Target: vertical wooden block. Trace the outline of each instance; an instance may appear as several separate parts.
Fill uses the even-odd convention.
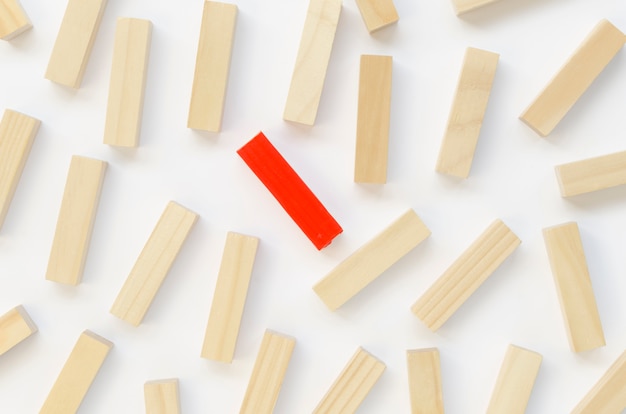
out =
[[[144,394],[146,414],[180,414],[179,387],[178,379],[167,379],[165,380],[159,380],[149,381],[144,384]]]
[[[73,156],[71,161],[53,242],[46,275],[46,280],[72,285],[78,285],[81,281],[96,214],[107,163],[99,160],[78,156]]]
[[[624,351],[600,379],[574,409],[571,414],[617,414],[626,408],[626,351]]]
[[[521,243],[520,239],[500,220],[495,220],[483,233],[444,273],[417,301],[412,307],[413,313],[432,331],[438,330],[504,261]]]
[[[52,52],[45,75],[46,78],[57,83],[76,89],[80,87],[84,73],[106,4],[107,0],[69,0]]]
[[[284,120],[310,125],[314,124],[323,88],[342,5],[342,0],[310,0],[309,6],[289,91],[283,116]]]
[[[436,166],[436,171],[461,178],[467,178],[469,174],[494,79],[499,58],[498,54],[474,48],[467,48],[464,61],[455,96]]]
[[[197,219],[197,215],[191,211],[174,202],[170,201],[160,218],[117,297],[110,311],[114,315],[136,326],[140,324],[151,304],[181,248],[190,230]]]
[[[539,95],[521,115],[520,119],[541,136],[549,135],[571,108],[623,46],[626,41],[626,36],[607,20],[601,20],[560,70]]]
[[[493,3],[498,0],[452,0],[457,16],[462,14]]]
[[[575,352],[579,352],[605,346],[605,339],[587,266],[582,243],[577,225],[574,221],[542,230],[559,298],[571,349]]]
[[[411,350],[407,351],[407,359],[409,388],[412,414],[444,414],[443,396],[441,382],[440,358],[439,351],[435,348],[425,349]]]
[[[26,311],[23,306],[20,305],[0,316],[0,356],[2,355],[27,338],[37,331],[37,327]]]
[[[393,0],[356,0],[359,10],[369,32],[372,33],[398,21],[399,17],[393,2]]]
[[[6,40],[10,40],[32,27],[32,25],[29,19],[18,0],[0,0],[0,39]]]
[[[39,414],[71,414],[76,413],[86,394],[112,347],[113,343],[88,330],[81,334],[50,392]]]
[[[410,209],[374,238],[360,248],[341,263],[315,285],[313,289],[322,300],[331,310],[336,310],[373,281],[385,271],[424,240],[431,234],[429,230],[414,211]]]
[[[615,153],[583,160],[557,166],[555,169],[562,197],[568,197],[605,189],[626,184],[626,151]]]
[[[238,8],[234,5],[206,0],[204,3],[204,7],[200,33],[187,127],[190,128],[215,132],[220,132],[228,78]]]
[[[391,101],[392,71],[392,56],[361,55],[358,107],[356,148],[354,181],[358,183],[375,183],[382,184],[386,182]]]

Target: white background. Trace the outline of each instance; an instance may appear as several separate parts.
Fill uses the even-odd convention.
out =
[[[284,414],[311,412],[359,345],[386,362],[388,368],[358,412],[363,413],[408,413],[409,403],[405,355],[407,349],[438,347],[441,353],[445,408],[448,413],[484,413],[508,343],[539,351],[544,358],[527,413],[568,413],[626,347],[626,186],[565,200],[559,196],[553,165],[626,149],[626,54],[622,50],[549,137],[540,138],[517,118],[600,19],[607,18],[626,31],[626,2],[615,0],[503,0],[458,19],[449,0],[395,0],[400,22],[372,36],[366,30],[354,0],[345,0],[316,123],[312,128],[285,123],[282,115],[308,3],[304,0],[239,0],[239,11],[222,133],[212,134],[187,130],[186,124],[203,1],[109,0],[80,91],[71,91],[42,77],[65,9],[66,1],[22,0],[35,28],[10,42],[0,42],[0,109],[11,108],[43,120],[0,235],[0,314],[22,303],[41,331],[0,358],[0,413],[35,413],[40,408],[80,333],[88,328],[116,343],[83,403],[80,413],[143,413],[143,382],[178,376],[183,413],[238,413],[263,333],[267,327],[296,337],[297,343],[275,411]],[[124,151],[102,144],[115,24],[118,16],[150,19],[154,25],[140,148]],[[82,285],[75,287],[56,285],[44,277],[70,159],[73,153],[109,161]],[[570,351],[540,229],[572,220],[578,221],[608,346],[578,355]],[[408,308],[479,234],[498,216],[523,240],[520,247],[436,334],[429,331]],[[470,45],[502,55],[469,180],[458,181],[433,172],[465,49]],[[409,208],[413,208],[432,231],[433,235],[338,311],[330,313],[310,288],[332,268]],[[135,328],[107,313],[168,200],[176,201],[201,215],[140,328]],[[262,129],[345,229],[330,247],[318,252],[235,153]],[[261,238],[234,362],[230,365],[203,360],[199,356],[227,230],[240,232]],[[388,182],[384,187],[353,184],[359,56],[366,53],[394,55]]]

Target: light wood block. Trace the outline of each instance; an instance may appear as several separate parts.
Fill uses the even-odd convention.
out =
[[[315,409],[312,414],[351,414],[356,412],[356,411],[373,387],[383,373],[386,367],[384,363],[360,347]]]
[[[602,326],[587,266],[578,226],[574,221],[542,230],[559,298],[571,349],[575,352],[580,352],[604,346],[605,342]]]
[[[467,179],[469,174],[493,83],[499,58],[498,54],[474,48],[467,48],[462,69],[455,96],[436,166],[436,170],[440,173]]]
[[[78,285],[81,281],[100,196],[102,184],[107,166],[107,162],[80,156],[73,156],[71,161],[53,242],[46,275],[47,280],[70,285]]]
[[[32,27],[32,25],[29,19],[18,0],[0,0],[0,39],[6,40],[10,40]]]
[[[86,329],[80,336],[52,388],[39,414],[71,414],[76,413],[85,396],[112,347],[113,343]]]
[[[210,1],[205,1],[200,33],[187,127],[212,132],[219,132],[221,128],[225,98],[226,94],[231,56],[238,9],[236,5]]]
[[[626,350],[621,355],[611,366],[574,409],[571,414],[617,414],[626,408]]]
[[[385,271],[424,240],[431,234],[429,230],[413,210],[408,210],[383,231],[352,254],[316,284],[313,289],[330,310],[336,310],[373,281]]]
[[[294,347],[296,343],[295,339],[276,332],[268,331],[265,332],[263,339],[240,411],[240,414],[271,414],[277,401],[279,394]]]
[[[27,338],[37,331],[37,327],[26,311],[23,306],[20,305],[0,316],[0,356],[2,355]]]
[[[284,120],[295,122],[307,125],[314,125],[323,88],[342,5],[342,0],[310,0],[309,6],[293,74],[285,108],[283,116]]]
[[[144,384],[144,394],[146,414],[180,414],[179,387],[178,379],[167,379],[165,380],[161,380],[149,381]]]
[[[413,313],[432,331],[438,330],[522,242],[501,220],[497,219],[483,233],[444,273],[417,301],[412,307]]]
[[[355,0],[360,11],[362,17],[369,32],[372,33],[394,23],[396,23],[399,19],[393,0]]]
[[[80,87],[85,69],[87,65],[107,0],[69,0],[51,55],[46,72],[45,78],[60,84],[76,89]]]
[[[354,181],[358,183],[373,183],[382,184],[386,182],[390,117],[392,76],[392,56],[362,55],[360,62],[360,73],[358,107],[356,149]]]
[[[117,297],[110,311],[114,315],[136,326],[140,324],[158,291],[198,216],[193,212],[170,200]]]
[[[435,348],[427,349],[411,350],[407,351],[407,359],[409,388],[412,414],[444,414],[444,409],[441,379],[440,358],[439,351]]]
[[[208,359],[230,363],[233,358],[251,276],[259,240],[255,237],[229,232],[223,254],[209,318],[206,329],[201,356]]]
[[[452,0],[455,11],[458,16],[462,14],[476,9],[490,4],[495,2],[498,0]]]
[[[626,151],[615,153],[574,162],[557,166],[555,169],[560,191],[562,197],[569,197],[605,189],[626,184]]]
[[[623,46],[626,41],[626,36],[607,20],[601,20],[560,70],[539,95],[521,115],[520,119],[541,136],[549,135],[571,108]]]

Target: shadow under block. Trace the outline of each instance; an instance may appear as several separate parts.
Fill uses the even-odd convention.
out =
[[[427,349],[411,350],[407,351],[407,360],[409,387],[412,414],[444,414],[444,409],[441,379],[440,358],[439,351],[435,348]]]
[[[170,201],[160,218],[117,297],[110,311],[113,315],[136,326],[140,324],[151,304],[197,218],[196,214],[174,202]]]
[[[307,125],[314,125],[323,88],[342,5],[342,0],[310,0],[306,18],[283,116],[284,120],[295,122]]]
[[[272,414],[279,395],[279,394],[296,342],[294,338],[278,333],[267,330],[264,335],[260,349],[257,357],[240,411],[240,414]]]
[[[355,0],[360,11],[362,17],[369,32],[372,33],[398,21],[399,17],[393,2],[393,0]]]
[[[0,39],[6,40],[10,40],[32,27],[32,25],[28,17],[21,6],[19,0],[0,0]]]
[[[107,165],[105,161],[73,155],[68,174],[47,269],[46,279],[55,282],[72,285],[78,285],[81,281],[99,201],[103,181]]]
[[[575,222],[568,223],[544,229],[543,234],[549,259],[559,298],[569,341],[572,351],[579,352],[597,348],[605,345],[605,339],[588,269],[578,227]]]
[[[496,71],[499,58],[498,54],[474,48],[467,48],[445,134],[442,142],[436,167],[437,172],[466,179],[469,175],[473,159]]]
[[[600,379],[574,409],[571,414],[619,414],[626,406],[626,350],[621,355],[611,366]]]
[[[223,253],[209,318],[206,329],[201,355],[204,358],[228,363],[232,362],[233,358],[251,276],[259,240],[255,237],[229,232],[227,236],[225,247]]]
[[[347,365],[340,374],[313,412],[313,414],[351,414],[356,412],[356,411],[383,373],[386,367],[384,363],[360,347]]]
[[[601,20],[570,58],[539,95],[519,118],[542,137],[548,136],[561,120],[623,46],[626,41],[626,36],[607,20]]]
[[[605,189],[626,184],[626,151],[615,153],[561,165],[555,167],[556,174],[560,189],[561,197],[568,197]]]
[[[1,228],[7,213],[32,145],[35,136],[40,126],[40,121],[34,118],[12,110],[6,109],[0,122],[0,228]]]
[[[272,194],[288,214],[319,251],[330,244],[334,238],[343,231],[341,227],[297,174],[261,131],[260,133],[237,151],[240,156],[252,171]]]
[[[95,39],[106,4],[107,0],[69,0],[51,55],[46,72],[45,78],[60,84],[76,89],[80,87],[82,79]]]
[[[411,208],[375,237],[353,253],[316,284],[313,289],[330,310],[336,310],[363,289],[424,240],[432,234],[415,212]]]
[[[37,331],[37,327],[29,316],[25,309],[20,305],[0,316],[0,356],[2,355],[27,338]]]
[[[495,2],[498,0],[452,0],[457,16],[462,14],[476,9],[490,4]]]
[[[392,77],[392,56],[362,55],[360,61],[360,72],[358,106],[356,144],[354,181],[358,183],[369,183],[382,184],[386,183],[390,116]]]
[[[238,8],[236,5],[210,1],[205,1],[200,32],[190,106],[187,124],[188,128],[217,132],[220,132],[231,57]]]
[[[439,329],[521,243],[520,239],[499,219],[491,224],[481,235],[444,273],[416,302],[412,307],[413,313],[432,331]]]
[[[147,381],[144,385],[145,410],[146,414],[180,414],[179,387],[178,379],[168,379],[164,380]]]
[[[79,407],[113,345],[111,342],[90,331],[86,330],[81,334],[51,390],[39,414],[71,414],[76,413]]]

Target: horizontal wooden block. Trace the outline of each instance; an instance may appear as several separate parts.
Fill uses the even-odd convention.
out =
[[[607,20],[601,20],[560,70],[519,118],[541,136],[548,136],[576,102],[583,94],[623,46],[626,41],[626,36]]]
[[[562,197],[568,197],[605,189],[621,185],[626,184],[626,151],[615,153],[574,162],[557,166],[555,169]]]
[[[164,380],[159,380],[149,381],[144,384],[144,394],[146,414],[180,414],[179,387],[178,379],[166,379]]]
[[[394,23],[396,23],[399,19],[393,0],[357,0],[357,5],[360,11],[362,17],[369,32],[372,33]]]
[[[27,338],[37,331],[37,327],[26,311],[23,306],[20,305],[0,316],[0,356],[2,355]]]
[[[315,285],[313,289],[326,305],[332,310],[336,310],[373,281],[395,263],[429,236],[431,233],[418,216],[413,210],[408,210],[378,235],[360,248],[341,263]]]
[[[457,16],[462,14],[493,3],[498,0],[452,0]]]
[[[621,355],[611,366],[574,409],[571,414],[617,414],[623,411],[626,406],[626,350]]]
[[[19,0],[0,0],[0,39],[6,40],[10,40],[32,27],[31,23],[20,3]]]
[[[427,349],[411,350],[407,351],[407,359],[410,399],[411,403],[411,414],[444,414],[444,409],[441,379],[440,358],[439,351],[435,348]]]

